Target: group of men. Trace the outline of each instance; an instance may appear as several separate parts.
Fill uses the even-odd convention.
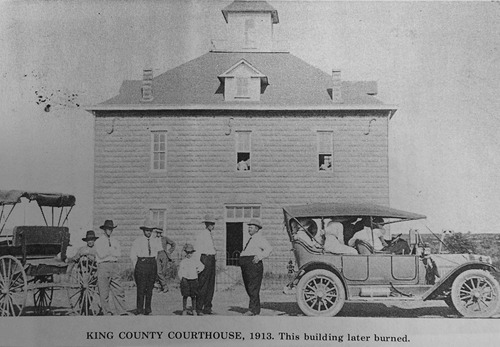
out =
[[[171,255],[176,246],[174,241],[161,235],[162,230],[147,220],[140,228],[144,234],[134,240],[130,253],[137,290],[135,315],[149,315],[153,312],[151,305],[154,286],[157,278],[160,284],[160,291],[164,292],[168,291],[165,269],[171,260]],[[120,243],[112,234],[117,225],[111,220],[107,220],[100,227],[103,231],[103,237],[97,237],[92,230],[87,231],[86,237],[82,239],[87,244],[79,249],[72,259],[76,261],[84,255],[95,260],[97,264],[97,278],[102,314],[107,315],[127,315],[124,290],[120,282],[120,268],[118,262],[121,255]],[[193,311],[197,315],[206,315],[213,314],[212,303],[215,290],[216,270],[216,250],[213,239],[213,232],[216,222],[212,215],[206,215],[202,222],[206,227],[197,234],[194,246],[190,245],[184,251],[190,256],[196,257],[204,265],[199,267],[197,287],[188,295],[192,296]],[[249,309],[243,315],[251,316],[260,314],[260,291],[263,275],[263,265],[262,260],[270,255],[272,248],[260,231],[263,226],[259,219],[251,219],[248,223],[249,238],[240,255],[240,263],[244,285],[249,298]],[[185,299],[183,313],[185,312]]]

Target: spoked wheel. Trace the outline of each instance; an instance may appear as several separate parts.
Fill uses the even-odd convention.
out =
[[[35,288],[33,294],[35,313],[37,315],[48,315],[50,312],[50,307],[52,302],[54,289],[51,285],[53,282],[53,275],[48,275],[44,276],[36,276],[33,280],[33,287]]]
[[[297,286],[297,301],[300,308],[307,316],[334,316],[341,310],[345,302],[345,292],[344,287],[340,279],[336,275],[329,271],[321,269],[317,269],[307,273],[302,277]]]
[[[69,300],[72,308],[75,313],[81,315],[97,315],[100,309],[99,302],[99,297],[97,283],[97,264],[92,259],[85,257],[81,257],[78,263],[73,268],[70,277],[68,292]]]
[[[482,270],[467,270],[460,274],[454,281],[452,287],[451,297],[456,310],[463,316],[468,317],[490,317],[499,311],[500,304],[500,286],[493,276],[487,272]]]
[[[22,314],[27,298],[27,279],[26,274],[22,265],[17,259],[11,256],[0,257],[0,316],[19,316]]]

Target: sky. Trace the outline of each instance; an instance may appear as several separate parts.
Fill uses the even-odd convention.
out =
[[[390,202],[392,207],[427,215],[427,225],[436,232],[448,229],[458,232],[496,232],[495,226],[500,214],[500,143],[498,136],[500,123],[500,2],[387,2],[269,1],[278,11],[280,23],[274,26],[275,39],[285,42],[292,54],[328,73],[334,68],[341,68],[343,80],[374,80],[378,82],[378,97],[387,104],[399,107],[389,124]],[[140,79],[144,67],[153,67],[155,76],[205,53],[211,48],[211,39],[223,39],[227,33],[221,10],[232,1],[173,0],[169,1],[36,1],[0,1],[0,168],[0,189],[20,189],[74,194],[78,200],[70,219],[70,228],[83,236],[86,230],[92,228],[94,118],[84,107],[97,104],[116,95],[124,79]],[[12,218],[31,221],[30,207],[22,207]]]

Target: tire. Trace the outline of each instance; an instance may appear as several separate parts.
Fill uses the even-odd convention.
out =
[[[335,316],[342,308],[345,302],[345,290],[341,280],[336,275],[329,271],[321,269],[316,269],[305,274],[300,280],[297,286],[297,303],[302,312],[308,316],[317,316],[328,317]]]
[[[500,305],[500,286],[496,279],[489,273],[483,270],[474,269],[465,271],[458,276],[453,282],[451,296],[454,307],[459,314],[465,317],[490,317],[498,312]]]
[[[0,257],[0,316],[20,316],[23,312],[26,303],[27,295],[27,276],[20,261],[9,255]]]
[[[97,266],[95,262],[84,256],[79,261],[73,268],[69,280],[69,285],[67,289],[68,297],[71,306],[75,314],[89,316],[96,315],[100,312],[99,297],[97,282]]]

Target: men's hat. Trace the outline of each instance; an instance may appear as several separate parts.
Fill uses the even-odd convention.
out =
[[[186,244],[184,247],[184,251],[187,253],[191,253],[195,252],[195,250],[192,244]]]
[[[252,219],[246,224],[250,225],[254,225],[258,227],[260,230],[263,227],[262,224],[261,220],[259,219],[254,218]]]
[[[106,220],[103,225],[100,226],[101,229],[113,229],[117,227],[117,225],[114,225],[113,221],[111,220]]]
[[[95,232],[92,230],[88,230],[86,233],[86,237],[81,239],[86,242],[91,240],[95,240],[99,238],[97,236],[96,238]]]
[[[215,218],[210,214],[206,214],[202,221],[202,223],[210,223],[215,224]]]
[[[140,228],[142,230],[162,230],[148,218],[147,217],[143,224]]]

